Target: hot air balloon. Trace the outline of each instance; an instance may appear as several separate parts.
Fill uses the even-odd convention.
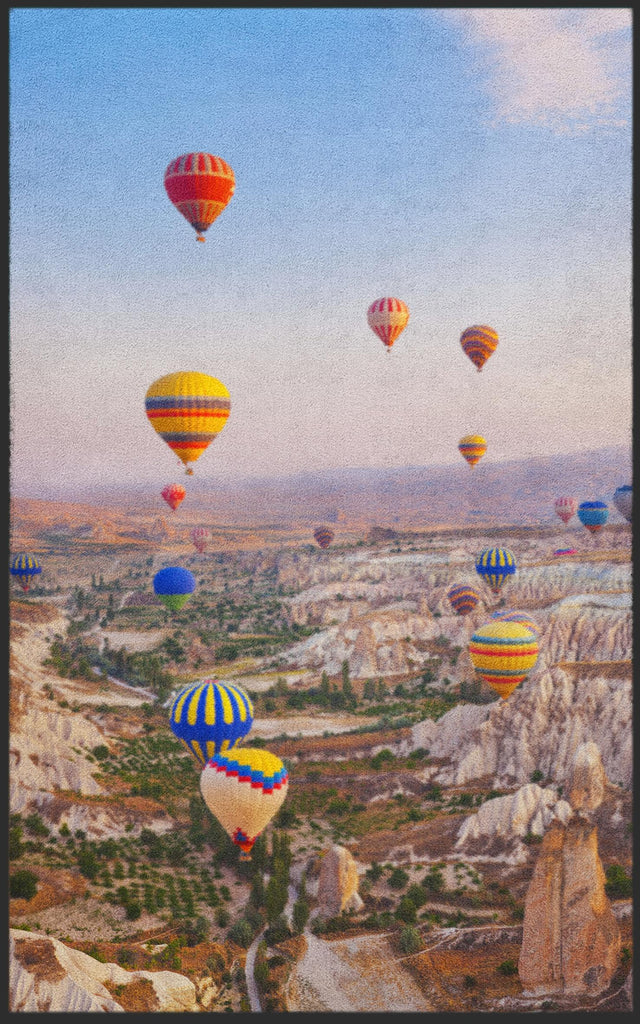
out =
[[[492,613],[492,618],[498,621],[515,622],[522,624],[532,632],[535,636],[539,637],[541,630],[537,623],[525,612],[514,610],[499,610]]]
[[[232,168],[221,158],[204,152],[195,152],[179,156],[168,165],[164,177],[164,185],[170,200],[196,231],[196,237],[199,242],[205,242],[204,233],[225,208],[234,194],[235,178]]]
[[[485,439],[479,435],[467,435],[460,440],[458,446],[459,450],[465,459],[473,468],[487,451],[487,443]]]
[[[516,573],[516,565],[515,558],[512,552],[504,548],[496,547],[483,550],[476,560],[476,571],[485,581],[493,593],[497,595],[508,577]]]
[[[170,713],[170,725],[173,732],[194,755],[203,767],[212,756],[226,752],[249,732],[253,723],[253,706],[248,694],[239,686],[221,682],[216,679],[205,679],[188,686],[179,693],[173,703]]]
[[[580,504],[577,511],[579,519],[589,532],[594,533],[600,530],[607,521],[609,513],[607,503],[600,501],[588,501]]]
[[[188,570],[181,567],[167,567],[162,569],[154,576],[153,583],[154,591],[166,607],[173,612],[181,609],[194,591],[196,583],[194,575]]]
[[[409,309],[403,301],[392,297],[386,297],[374,301],[369,307],[367,313],[368,324],[377,336],[381,339],[389,353],[395,341],[407,325],[409,318]]]
[[[10,565],[10,574],[17,578],[23,591],[27,593],[34,576],[40,574],[42,570],[37,558],[33,555],[26,553],[19,553],[14,556]]]
[[[314,538],[320,547],[320,548],[325,549],[331,544],[334,538],[334,531],[327,527],[317,527],[314,531]]]
[[[198,527],[194,527],[191,532],[191,539],[198,552],[203,554],[210,540],[210,532],[208,528],[200,526]]]
[[[145,398],[146,413],[154,429],[175,453],[186,467],[187,474],[191,476],[193,469],[186,464],[194,462],[200,457],[224,426],[230,413],[230,395],[224,384],[216,378],[203,373],[192,371],[182,371],[169,374],[156,380],[148,389]]]
[[[613,501],[617,509],[620,513],[628,522],[632,521],[632,485],[622,485],[615,490],[613,497]]]
[[[468,648],[470,657],[476,671],[502,698],[506,699],[519,683],[524,680],[537,661],[539,651],[538,640],[535,634],[522,623],[492,620],[473,633]]]
[[[284,802],[288,789],[288,774],[280,758],[267,750],[239,747],[218,755],[208,761],[200,775],[200,789],[208,808],[241,851],[240,859],[246,861],[251,859],[250,852],[256,840]]]
[[[186,496],[186,490],[182,485],[173,483],[165,486],[161,493],[162,496],[172,510],[176,510]]]
[[[478,603],[482,600],[481,595],[474,587],[466,584],[453,585],[448,591],[447,596],[449,601],[456,614],[464,616],[474,610]]]
[[[577,554],[577,550],[573,548],[562,548],[554,550],[553,554],[555,557],[568,556]]]
[[[460,343],[465,353],[474,364],[480,373],[486,361],[495,350],[498,344],[498,333],[492,328],[485,325],[473,325],[463,331],[460,338]]]
[[[556,513],[566,525],[575,513],[578,507],[578,503],[576,499],[571,497],[561,497],[555,500],[554,508]]]

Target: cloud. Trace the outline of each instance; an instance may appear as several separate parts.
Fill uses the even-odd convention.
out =
[[[600,126],[625,126],[630,120],[631,73],[631,8],[518,8],[460,9],[442,10],[444,17],[461,28],[475,57],[475,65],[484,81],[484,88],[494,101],[495,122],[546,126],[559,133],[579,133]]]

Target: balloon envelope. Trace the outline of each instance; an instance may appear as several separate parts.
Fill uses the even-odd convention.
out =
[[[180,371],[160,377],[148,388],[145,398],[146,414],[154,429],[175,453],[185,466],[197,460],[224,427],[230,412],[230,395],[224,384],[216,378],[203,373],[192,371]]]
[[[607,522],[609,513],[607,504],[601,501],[588,501],[580,504],[577,511],[580,521],[590,532],[595,533]]]
[[[176,510],[186,496],[186,490],[182,485],[173,483],[168,485],[162,490],[161,494],[164,500],[165,500],[172,510]]]
[[[170,200],[196,231],[198,241],[205,242],[204,234],[228,204],[234,193],[235,187],[235,177],[232,168],[221,158],[205,152],[194,152],[180,155],[168,165],[164,177],[164,185]]]
[[[203,765],[212,757],[231,748],[250,731],[253,723],[253,706],[248,694],[239,686],[212,679],[206,679],[187,686],[179,693],[173,703],[170,713],[170,725],[173,732]]]
[[[210,532],[208,528],[200,526],[201,527],[194,527],[191,532],[191,538],[194,545],[199,553],[203,553],[205,551],[210,539]]]
[[[334,531],[327,527],[319,527],[314,530],[314,538],[320,547],[323,549],[327,548],[332,542],[334,538]]]
[[[201,792],[207,806],[236,845],[241,848],[241,860],[250,860],[250,852],[256,840],[283,803],[288,791],[288,774],[280,758],[265,749],[235,748],[208,760],[200,776]]]
[[[460,343],[465,353],[475,365],[480,372],[486,361],[495,350],[498,344],[498,334],[494,329],[486,325],[473,325],[463,331],[460,338]]]
[[[632,521],[632,485],[622,485],[615,490],[613,497],[613,501],[617,509],[620,513],[628,522]]]
[[[507,579],[516,572],[516,563],[514,554],[507,549],[499,547],[485,549],[476,559],[476,571],[483,578],[494,594],[498,594]]]
[[[519,683],[525,678],[536,663],[539,651],[538,640],[534,633],[522,623],[499,621],[493,619],[473,634],[468,647],[470,657],[476,671],[502,698],[506,699]]]
[[[449,602],[456,613],[463,616],[468,614],[475,609],[477,605],[481,600],[481,594],[472,586],[465,584],[453,585],[448,591],[447,595]]]
[[[389,351],[409,321],[409,309],[403,301],[393,297],[385,297],[375,301],[368,307],[367,314],[368,324]]]
[[[577,550],[573,548],[560,548],[553,551],[554,557],[568,556],[572,555],[577,554]]]
[[[537,623],[532,619],[528,613],[515,610],[499,610],[491,614],[493,615],[490,617],[498,621],[515,622],[522,624],[532,632],[539,638],[541,630]]]
[[[10,565],[10,574],[17,578],[24,592],[28,591],[34,576],[40,574],[42,570],[38,560],[35,556],[28,553],[19,553],[14,556]]]
[[[578,503],[577,499],[570,497],[559,497],[554,504],[554,508],[556,513],[565,524],[570,520],[575,513],[578,507]]]
[[[156,574],[153,581],[154,592],[166,607],[172,611],[176,611],[181,609],[195,589],[196,581],[194,575],[188,570],[181,567],[165,567]]]
[[[487,442],[481,435],[467,435],[460,440],[458,446],[459,450],[465,459],[473,468],[487,451]]]

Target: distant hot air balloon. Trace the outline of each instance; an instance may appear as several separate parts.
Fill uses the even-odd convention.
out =
[[[191,532],[191,540],[199,553],[203,553],[206,549],[211,537],[209,529],[206,527],[199,526],[193,528]]]
[[[573,548],[562,548],[556,549],[553,553],[555,557],[568,556],[577,554],[577,550]]]
[[[288,774],[282,760],[268,750],[239,747],[218,755],[208,761],[200,775],[200,789],[208,808],[241,851],[240,860],[251,860],[250,852],[256,840],[284,802],[288,789]]]
[[[622,485],[615,490],[613,497],[613,501],[617,509],[620,513],[628,522],[632,521],[632,485]]]
[[[503,621],[492,619],[472,635],[468,648],[470,658],[477,673],[505,700],[519,683],[524,680],[537,661],[539,649],[537,636],[522,623]]]
[[[473,468],[487,451],[487,442],[481,435],[467,435],[460,440],[458,446],[459,450],[464,458]]]
[[[447,597],[453,609],[458,615],[465,616],[474,610],[478,603],[482,600],[481,595],[474,587],[467,584],[459,584],[451,587],[447,593]]]
[[[487,360],[495,350],[498,344],[498,333],[492,328],[485,325],[473,325],[463,331],[460,338],[460,343],[465,353],[480,372]]]
[[[381,339],[389,353],[395,341],[407,325],[409,318],[409,309],[403,301],[392,297],[384,297],[373,302],[369,307],[367,313],[368,324],[377,336]]]
[[[603,525],[607,522],[609,513],[607,503],[600,501],[588,501],[580,504],[578,508],[578,516],[581,522],[589,532],[594,533],[600,530]]]
[[[195,589],[196,581],[194,575],[188,570],[181,567],[166,567],[157,572],[153,580],[154,591],[166,607],[172,611],[178,611],[183,607]]]
[[[23,591],[27,593],[34,576],[40,574],[42,570],[38,560],[35,556],[27,553],[19,553],[14,556],[10,565],[10,574],[17,578]]]
[[[182,485],[173,483],[165,486],[161,493],[162,496],[172,510],[176,510],[186,496],[186,490]]]
[[[496,596],[509,576],[515,574],[517,568],[514,554],[506,548],[495,547],[483,550],[476,560],[476,571],[482,577]]]
[[[577,499],[570,497],[560,497],[555,501],[554,508],[556,513],[566,525],[575,513],[578,507],[578,503]]]
[[[492,618],[498,621],[513,622],[520,623],[530,630],[535,636],[539,637],[541,630],[537,623],[532,619],[528,613],[515,610],[499,610],[492,613]]]
[[[170,725],[173,732],[194,755],[203,767],[212,756],[226,752],[250,732],[253,722],[253,706],[248,694],[239,686],[221,682],[216,679],[204,679],[185,687],[176,697],[170,710]]]
[[[320,548],[325,549],[331,544],[334,539],[334,531],[327,527],[317,527],[314,531],[314,538],[320,547]]]
[[[154,429],[175,453],[186,467],[187,474],[191,475],[193,471],[187,464],[194,462],[200,457],[224,426],[230,413],[230,395],[224,384],[216,378],[203,373],[192,371],[179,371],[159,378],[148,389],[145,398],[146,413]]]
[[[234,194],[235,186],[235,177],[232,169],[222,158],[203,152],[195,152],[179,156],[168,165],[164,177],[164,185],[170,200],[196,231],[196,237],[199,242],[205,242],[204,233],[225,208]]]

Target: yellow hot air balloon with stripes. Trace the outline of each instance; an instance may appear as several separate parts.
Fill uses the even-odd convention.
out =
[[[536,663],[539,651],[538,637],[521,622],[492,619],[473,634],[468,646],[469,656],[476,671],[504,700],[510,695],[519,683],[523,681]]]
[[[470,434],[472,435],[466,435],[460,439],[458,446],[460,452],[471,467],[474,467],[484,455],[487,449],[487,443],[483,436]]]
[[[250,852],[256,840],[282,804],[288,792],[288,773],[281,759],[267,750],[241,747],[233,749],[208,761],[200,776],[201,793],[209,809],[235,844],[241,848],[240,860],[251,860]]]
[[[230,413],[230,395],[225,385],[215,377],[197,371],[179,371],[159,378],[148,388],[145,398],[146,414],[154,429],[175,453],[185,466],[187,475],[194,473],[191,464],[199,458],[225,425]]]
[[[205,679],[190,685],[182,690],[175,699],[170,712],[170,725],[173,732],[194,755],[202,766],[214,755],[229,750],[250,731],[253,723],[253,706],[248,694],[239,686],[221,682],[215,679]]]

